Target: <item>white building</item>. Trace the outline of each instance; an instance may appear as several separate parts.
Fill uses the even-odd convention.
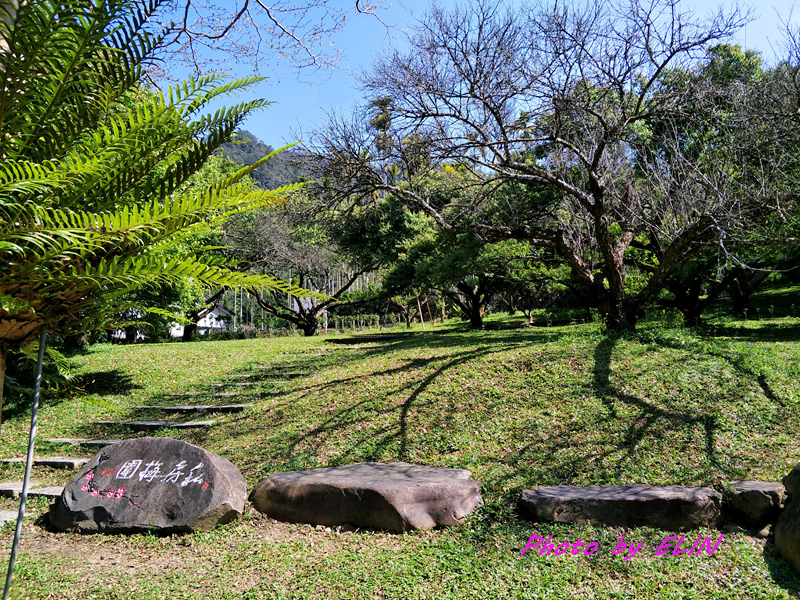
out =
[[[224,307],[219,306],[215,306],[214,309],[197,322],[197,335],[204,335],[210,333],[229,331],[228,322],[233,316],[233,313]],[[182,337],[184,328],[183,324],[174,323],[170,330],[171,337]]]

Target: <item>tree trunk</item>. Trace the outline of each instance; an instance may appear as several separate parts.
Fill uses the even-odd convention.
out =
[[[470,317],[470,329],[483,329],[483,311],[478,307],[473,307]]]
[[[124,328],[125,334],[125,344],[132,344],[136,342],[137,334],[137,327],[133,325]]]
[[[192,322],[184,325],[182,337],[182,342],[187,342],[196,340],[197,331],[198,327],[197,322]]]
[[[0,434],[2,434],[3,428],[3,423],[2,416],[4,396],[3,397],[4,387],[4,383],[6,368],[6,359],[8,350],[4,348],[0,347]]]
[[[753,274],[749,274],[742,270],[731,282],[729,290],[730,295],[733,302],[733,313],[740,316],[746,316],[751,309],[750,298],[753,293],[764,280],[768,277],[770,273],[765,271],[760,271]]]
[[[303,330],[304,336],[313,336],[317,332],[318,324],[318,318],[309,318],[299,324],[301,329]]]

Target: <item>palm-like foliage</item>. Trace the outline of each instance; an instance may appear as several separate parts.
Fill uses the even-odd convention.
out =
[[[259,164],[241,170],[220,183],[203,187],[183,185],[221,143],[227,142],[248,112],[266,106],[264,101],[249,102],[204,115],[210,101],[235,93],[259,80],[250,78],[223,84],[214,75],[189,81],[157,95],[141,90],[142,68],[151,60],[161,37],[147,30],[148,19],[159,7],[160,0],[101,0],[95,3],[72,0],[0,0],[0,408],[5,354],[28,343],[43,324],[62,333],[100,327],[120,311],[120,297],[133,287],[185,277],[201,284],[271,288],[302,295],[302,291],[270,277],[248,275],[228,270],[222,263],[178,255],[165,263],[160,249],[182,237],[223,220],[233,212],[277,202],[288,188],[270,192],[253,189],[243,177]]]

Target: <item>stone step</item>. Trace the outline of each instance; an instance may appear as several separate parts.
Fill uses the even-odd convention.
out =
[[[201,428],[206,428],[214,426],[218,422],[214,420],[207,420],[205,421],[195,421],[180,423],[173,424],[170,428],[178,429]]]
[[[134,431],[146,431],[162,429],[162,428],[169,427],[170,422],[161,420],[145,421],[119,421],[110,420],[94,422],[94,424],[100,426],[124,426],[128,427]]]
[[[83,457],[47,457],[45,458],[34,458],[33,466],[45,466],[53,468],[62,468],[79,469],[91,459]],[[10,458],[0,460],[0,462],[7,464],[18,463],[25,463],[26,458]]]
[[[102,448],[119,442],[123,440],[109,439],[104,440],[87,440],[83,441],[79,444],[81,447],[92,448]]]
[[[21,494],[23,486],[23,482],[6,482],[0,483],[0,496],[14,499],[18,499]],[[38,482],[30,481],[29,486],[39,486]]]
[[[230,391],[228,392],[204,393],[200,392],[196,392],[177,394],[168,394],[167,397],[182,398],[209,397],[231,397],[236,396],[240,392]]]
[[[135,431],[147,431],[156,430],[164,428],[179,429],[211,427],[217,422],[209,419],[208,421],[194,421],[182,423],[177,423],[166,421],[100,421],[95,423],[96,425],[107,426],[126,426]]]
[[[4,525],[9,522],[16,522],[18,515],[18,510],[0,510],[0,528]],[[24,517],[30,516],[29,512],[24,513]]]
[[[89,440],[82,438],[54,438],[52,439],[47,439],[45,443],[57,444],[74,445],[78,445]]]
[[[259,385],[254,382],[228,382],[226,383],[213,383],[209,385],[216,387],[230,387],[234,386],[239,387],[246,387]]]
[[[115,440],[111,439],[105,440],[95,440],[83,438],[55,438],[46,440],[47,443],[56,444],[65,444],[91,448],[98,447],[104,447],[122,440]]]
[[[62,495],[64,487],[62,486],[52,486],[48,487],[33,489],[29,490],[28,495],[29,498],[35,498],[42,497],[52,499],[58,498]]]
[[[158,410],[170,414],[201,413],[211,412],[224,413],[236,413],[241,412],[251,405],[247,404],[235,404],[233,405],[193,405],[171,406],[140,406],[134,407],[139,410]]]

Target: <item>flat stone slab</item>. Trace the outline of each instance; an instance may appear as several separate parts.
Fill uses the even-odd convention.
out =
[[[169,438],[139,438],[119,442],[102,450],[68,483],[48,514],[50,521],[56,529],[68,531],[123,533],[141,531],[155,531],[163,533],[210,530],[217,524],[229,522],[242,514],[247,494],[246,482],[237,468],[226,459],[186,442]]]
[[[34,460],[34,466],[45,466],[53,468],[78,469],[85,465],[90,460],[85,457],[50,457],[48,458],[40,458]]]
[[[56,438],[46,440],[47,443],[56,444],[62,444],[77,445],[83,447],[89,447],[106,446],[121,440],[95,440],[84,438]]]
[[[80,446],[90,448],[104,447],[121,441],[123,440],[108,439],[104,440],[86,440],[80,443]]]
[[[250,499],[256,509],[277,520],[327,526],[352,525],[401,532],[409,530],[458,525],[481,501],[479,482],[470,479],[470,472],[466,470],[414,465],[400,462],[387,464],[369,462],[337,467],[277,473],[261,481],[250,494]]]
[[[81,467],[87,463],[89,459],[84,457],[49,457],[45,458],[34,458],[33,465],[36,466],[45,466],[53,468],[63,468],[76,469]],[[26,458],[12,458],[8,459],[3,459],[0,462],[7,463],[25,463]]]
[[[223,413],[236,413],[244,411],[250,404],[233,404],[231,405],[193,405],[171,406],[138,406],[137,409],[142,410],[159,410],[169,414],[202,413],[210,412]]]
[[[130,428],[135,431],[155,430],[164,428],[170,425],[169,421],[156,420],[150,421],[117,421],[109,420],[107,421],[101,421],[95,422],[95,425],[102,426],[125,426]]]
[[[18,499],[22,492],[23,482],[4,482],[0,484],[0,496],[14,499]],[[29,481],[29,487],[34,486],[38,486],[38,482]]]
[[[16,522],[18,515],[18,510],[0,510],[0,526],[2,526],[9,522]],[[30,513],[24,513],[24,517],[30,516]]]
[[[157,430],[165,428],[175,429],[202,428],[214,425],[217,422],[212,420],[210,421],[194,421],[182,423],[176,423],[168,421],[106,421],[96,422],[97,425],[105,425],[126,426],[130,428],[134,431],[142,431]]]
[[[760,529],[768,523],[774,521],[784,504],[786,496],[786,490],[782,484],[773,482],[753,481],[738,481],[726,484],[723,506],[724,515],[729,520],[741,525],[748,527]]]
[[[192,421],[181,423],[176,423],[171,425],[171,429],[181,429],[202,428],[206,428],[214,426],[218,422],[214,420],[205,420],[203,421]]]
[[[43,497],[53,499],[60,497],[63,492],[64,488],[63,486],[52,486],[50,487],[38,488],[29,490],[28,497],[32,498]]]
[[[209,385],[216,387],[242,387],[255,386],[259,384],[252,382],[229,382],[225,383],[213,383]]]
[[[647,526],[670,530],[691,529],[701,527],[716,527],[721,519],[721,494],[709,488],[697,487],[689,488],[678,486],[616,485],[612,486],[563,486],[543,487],[523,490],[518,506],[520,513],[534,521],[589,523],[595,525],[634,527]]]

